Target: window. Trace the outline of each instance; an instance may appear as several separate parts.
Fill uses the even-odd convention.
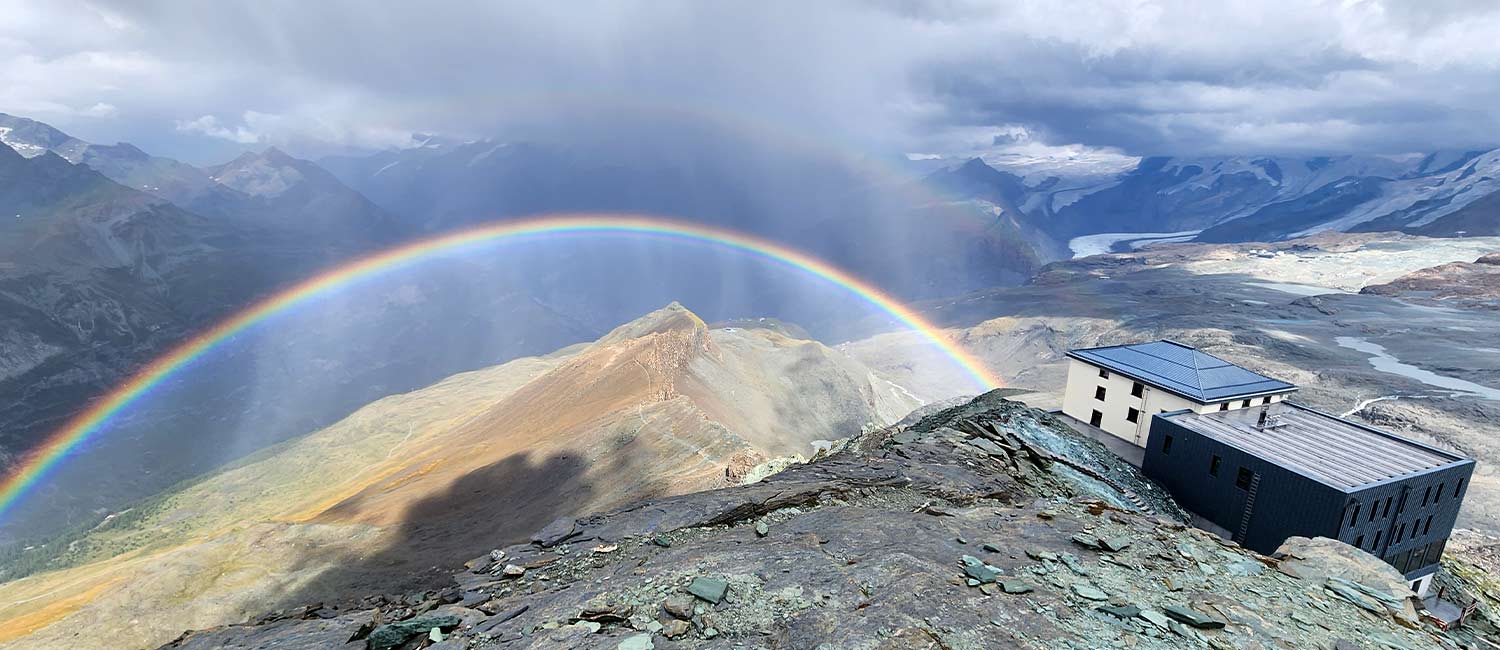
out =
[[[1131,391],[1131,395],[1135,397],[1143,397],[1144,385],[1138,382],[1134,382]]]
[[[1096,427],[1101,426],[1103,413],[1097,410],[1093,410],[1090,419],[1090,425]]]
[[[1239,467],[1236,479],[1236,487],[1243,490],[1248,490],[1254,478],[1254,472],[1244,467]]]
[[[1373,523],[1378,512],[1379,505],[1377,500],[1377,502],[1373,503],[1370,512],[1369,510],[1368,521]]]
[[[1399,544],[1405,536],[1406,526],[1405,522],[1399,526],[1399,527],[1396,535],[1392,542],[1394,544]]]
[[[1427,558],[1424,566],[1435,564],[1439,562],[1447,540],[1444,539],[1433,543],[1428,546]]]
[[[1424,494],[1421,503],[1421,507],[1426,507],[1428,503],[1429,499],[1431,495],[1431,487],[1429,484],[1424,490]]]
[[[1355,504],[1352,515],[1349,522],[1349,527],[1353,527],[1357,523],[1361,508],[1361,504]]]
[[[1388,497],[1385,502],[1382,513],[1381,517],[1385,518],[1389,517],[1391,507],[1393,499],[1393,497]]]
[[[1353,545],[1357,548],[1362,548],[1364,543],[1364,535],[1360,535],[1356,537]]]
[[[1229,410],[1230,406],[1231,405],[1227,402],[1223,403],[1221,403],[1220,406],[1219,410],[1221,411],[1225,411]]]
[[[1094,396],[1095,399],[1099,401],[1104,401],[1106,398],[1106,390],[1104,386],[1095,387],[1096,389]]]
[[[1134,423],[1138,422],[1140,411],[1135,408],[1129,408],[1127,412],[1126,418],[1128,422]]]
[[[1381,538],[1384,531],[1377,531],[1370,550],[1377,550],[1380,546]]]
[[[1101,368],[1099,371],[1099,377],[1102,379],[1107,379],[1111,376],[1107,370]]]
[[[1272,403],[1271,402],[1271,396],[1267,396],[1262,398],[1262,402],[1260,402],[1264,405]]]
[[[1164,455],[1169,454],[1172,446],[1173,440],[1173,436],[1169,435],[1164,435],[1162,446],[1161,450]]]
[[[1441,500],[1444,484],[1440,483],[1437,487],[1433,499],[1433,503],[1436,504]]]
[[[1247,399],[1245,400],[1244,400],[1242,404],[1242,408],[1249,408],[1251,405],[1251,400]]]
[[[1460,479],[1455,487],[1454,493],[1454,497],[1457,498],[1461,497],[1464,484],[1464,479]]]
[[[1209,470],[1209,474],[1216,477],[1218,474],[1222,459],[1217,455],[1213,455],[1211,459]]]
[[[1434,516],[1430,515],[1426,519],[1423,528],[1423,535],[1429,534]]]

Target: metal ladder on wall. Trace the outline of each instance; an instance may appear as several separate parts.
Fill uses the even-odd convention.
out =
[[[1234,537],[1234,541],[1243,543],[1247,535],[1249,526],[1253,513],[1253,509],[1255,502],[1261,477],[1260,473],[1255,473],[1252,478],[1248,489],[1241,520],[1237,532]]]

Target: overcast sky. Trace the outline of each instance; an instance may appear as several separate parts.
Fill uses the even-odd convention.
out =
[[[73,0],[0,0],[0,111],[35,117],[91,141],[130,141],[155,152],[202,162],[273,144],[307,156],[347,148],[403,146],[414,131],[506,137],[539,124],[564,127],[573,119],[678,111],[746,121],[870,150],[963,155],[987,151],[1080,155],[1404,152],[1498,144],[1500,119],[1500,3],[1492,0],[1336,1],[1233,0],[768,2],[370,2],[366,0],[87,3]]]

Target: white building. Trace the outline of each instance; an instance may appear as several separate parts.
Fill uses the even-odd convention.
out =
[[[1281,401],[1298,389],[1295,385],[1267,377],[1180,343],[1164,341],[1074,350],[1068,351],[1069,369],[1062,410],[1065,414],[1142,447],[1146,444],[1153,415],[1182,410],[1204,413],[1237,409]]]

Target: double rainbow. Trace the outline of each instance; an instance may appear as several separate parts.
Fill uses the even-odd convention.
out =
[[[438,256],[499,242],[563,235],[634,235],[711,245],[739,252],[807,273],[845,290],[886,313],[925,338],[957,364],[983,390],[1002,385],[979,361],[959,347],[946,333],[877,288],[817,258],[762,238],[723,229],[661,218],[632,215],[561,215],[486,225],[405,244],[352,261],[264,299],[209,328],[157,358],[65,424],[31,452],[0,485],[0,518],[73,450],[101,431],[111,418],[196,359],[237,334],[280,313],[362,280],[408,267]]]

